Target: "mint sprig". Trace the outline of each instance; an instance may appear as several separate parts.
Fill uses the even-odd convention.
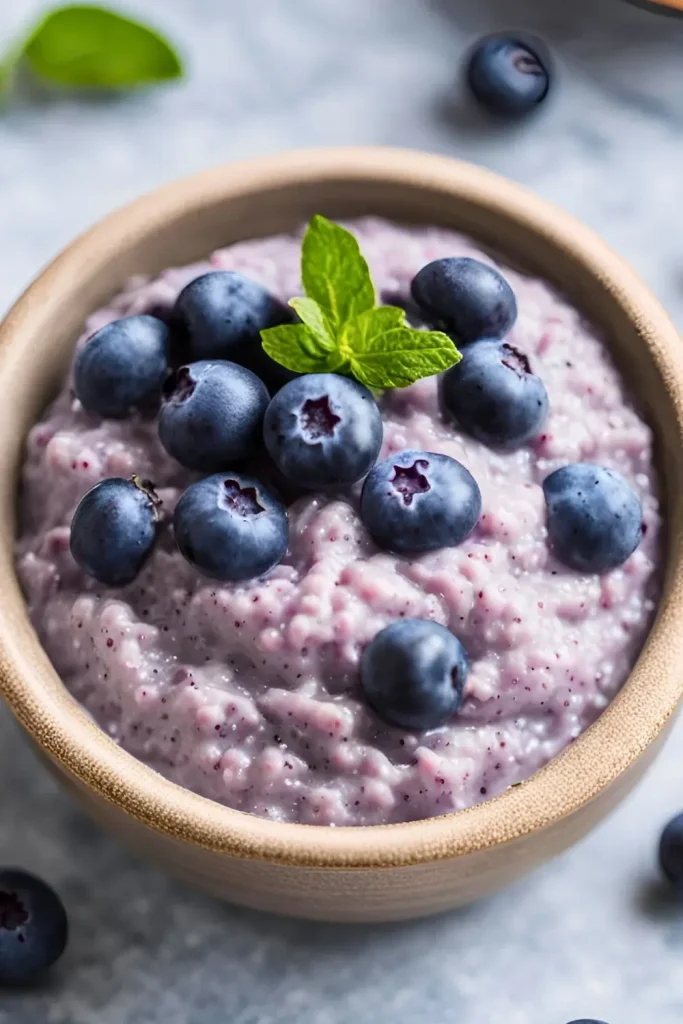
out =
[[[270,328],[261,332],[263,348],[270,357],[291,371],[303,373],[322,372],[350,373],[360,382],[373,389],[405,387],[419,379],[442,372],[459,361],[461,356],[452,340],[443,332],[414,329],[407,323],[404,310],[393,306],[377,306],[375,291],[368,266],[356,239],[350,232],[320,215],[315,215],[309,223],[302,243],[301,274],[306,296],[291,299],[290,304],[302,322]]]
[[[22,41],[12,46],[0,65],[0,97],[10,90],[18,67],[25,65],[38,78],[54,86],[93,89],[122,89],[156,84],[181,77],[183,73],[182,61],[172,44],[156,30],[106,7],[86,4],[73,4],[50,10],[32,27]]]

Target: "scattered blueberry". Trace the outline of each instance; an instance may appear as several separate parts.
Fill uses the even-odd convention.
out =
[[[264,436],[266,446],[274,462],[286,477],[307,488],[331,487],[351,484],[362,478],[373,466],[380,451],[383,433],[381,415],[371,392],[359,383],[335,374],[308,374],[300,377],[284,386],[272,400],[265,415]]]
[[[408,450],[397,453],[376,466],[366,479],[362,490],[360,510],[363,523],[381,548],[402,553],[414,553],[458,545],[470,534],[477,522],[481,511],[481,494],[475,479],[463,465],[448,456],[428,452]]]
[[[82,570],[102,583],[111,586],[124,586],[136,577],[150,553],[157,535],[160,502],[150,482],[135,477],[131,480],[112,478],[101,481],[88,491],[81,500],[72,519],[70,542],[72,556]]]
[[[528,443],[539,431],[548,413],[548,397],[542,380],[532,372],[527,356],[506,342],[482,342],[464,349],[462,360],[444,373],[440,380],[440,397],[444,416],[455,421],[461,429],[489,447],[512,450]]]
[[[417,273],[411,284],[412,296],[420,308],[437,323],[446,328],[461,346],[481,340],[497,340],[509,332],[517,319],[517,305],[513,290],[498,270],[478,260],[467,257],[449,257],[436,260],[428,264]]]
[[[683,814],[679,814],[669,822],[662,834],[659,849],[659,858],[662,871],[667,880],[683,894]]]
[[[174,345],[182,363],[209,359],[227,360],[244,365],[251,369],[274,391],[295,376],[266,355],[262,348],[260,330],[290,322],[295,319],[293,311],[256,282],[238,273],[230,271],[214,271],[194,279],[180,292],[173,313]]]
[[[561,468],[550,474],[543,482],[547,511],[549,537],[556,555],[566,565],[581,572],[602,573],[622,564],[637,547],[642,535],[642,507],[636,494],[620,473],[587,463],[574,463]]]
[[[478,43],[471,54],[467,69],[467,81],[476,100],[492,114],[511,117],[521,116],[529,113],[546,98],[550,87],[550,73],[539,55],[528,43],[511,36],[501,34],[485,38]]]
[[[68,935],[68,925],[66,912],[60,899],[50,887],[35,876],[16,869],[0,869],[0,983],[20,983],[30,981],[41,975],[60,958],[66,947]]]
[[[176,542],[182,555],[205,576],[224,581],[238,581],[255,578],[265,574],[281,561],[286,552],[288,543],[288,522],[286,509],[263,484],[254,478],[234,473],[212,475],[191,485],[180,498],[174,513],[174,530]]]
[[[269,402],[269,395],[262,381],[248,369],[232,362],[205,360],[181,367],[167,379],[159,419],[159,436],[166,450],[185,467],[204,472],[220,471],[255,454],[262,445],[263,418]]]
[[[433,621],[404,619],[393,623],[378,633],[366,649],[361,664],[361,683],[366,697],[378,715],[390,724],[409,729],[427,730],[444,725],[461,707],[468,668],[468,658],[463,645],[447,628]]]
[[[116,320],[97,331],[83,346],[76,357],[74,368],[74,384],[77,397],[88,412],[107,418],[123,418],[134,409],[145,409],[158,401],[167,372],[169,335],[168,327],[159,319],[145,314]]]

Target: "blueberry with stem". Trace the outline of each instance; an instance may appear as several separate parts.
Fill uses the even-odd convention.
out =
[[[131,480],[120,478],[108,478],[98,483],[85,494],[76,509],[71,523],[70,546],[72,556],[84,573],[109,586],[123,586],[133,581],[150,555],[156,538],[160,521],[160,501],[151,482],[136,476]]]

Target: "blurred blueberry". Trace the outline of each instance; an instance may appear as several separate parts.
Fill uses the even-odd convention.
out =
[[[498,116],[519,117],[529,113],[546,98],[550,87],[550,73],[537,50],[528,43],[507,34],[499,34],[484,38],[475,47],[470,56],[467,68],[467,81],[476,100],[490,112]]]
[[[0,870],[0,983],[23,983],[37,979],[60,958],[66,947],[68,936],[68,922],[63,903],[51,887],[33,875],[17,869],[5,868]]]
[[[665,828],[660,839],[659,856],[661,870],[668,881],[683,895],[683,813],[673,818]]]

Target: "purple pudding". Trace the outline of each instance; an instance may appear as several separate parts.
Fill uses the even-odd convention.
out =
[[[360,486],[290,495],[287,555],[263,578],[224,584],[200,575],[176,549],[170,524],[176,503],[196,475],[176,463],[159,442],[156,421],[144,410],[124,419],[105,420],[86,412],[73,393],[73,376],[29,436],[23,473],[17,565],[35,627],[66,687],[113,740],[167,779],[228,806],[279,821],[326,825],[374,825],[426,818],[472,806],[525,779],[558,754],[595,720],[622,686],[643,644],[659,597],[660,515],[652,433],[633,406],[600,335],[547,283],[504,269],[517,301],[518,317],[505,342],[523,353],[546,390],[549,411],[539,434],[513,451],[486,447],[442,414],[436,377],[384,393],[379,402],[384,429],[380,461],[407,449],[450,456],[469,471],[481,491],[481,513],[473,530],[456,546],[407,555],[378,547],[359,517]],[[431,620],[448,628],[464,646],[470,664],[460,707],[446,723],[422,732],[388,725],[370,706],[359,683],[362,656],[379,631],[401,619]],[[600,575],[570,570],[556,558],[549,542],[543,482],[554,470],[576,462],[596,464],[624,476],[642,504],[642,541],[623,564]],[[136,476],[153,481],[166,518],[153,551],[134,582],[113,590],[82,574],[70,552],[70,522],[82,495],[103,478]],[[96,330],[121,317],[149,313],[166,316],[184,285],[211,270],[239,271],[283,301],[300,294],[300,234],[239,243],[218,251],[205,263],[166,271],[153,281],[135,277],[121,294],[87,320],[79,349]],[[410,305],[410,281],[430,261],[455,256],[491,261],[468,240],[447,230],[364,219],[351,223],[381,296]]]

